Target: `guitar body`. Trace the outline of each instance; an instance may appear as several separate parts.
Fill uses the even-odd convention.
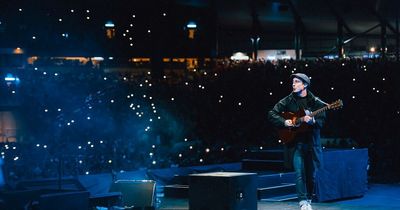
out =
[[[284,112],[280,115],[286,120],[292,120],[292,122],[295,122],[296,127],[292,127],[288,128],[286,127],[278,130],[278,135],[280,139],[285,144],[290,144],[295,138],[299,133],[305,132],[313,128],[312,127],[312,126],[302,121],[302,117],[306,116],[305,110],[301,109],[295,113],[289,112]]]

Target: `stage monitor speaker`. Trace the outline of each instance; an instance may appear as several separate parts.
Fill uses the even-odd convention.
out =
[[[106,193],[94,195],[89,198],[90,202],[90,206],[95,207],[103,207],[110,208],[113,206],[120,206],[121,196],[122,196],[121,192],[110,192]]]
[[[72,210],[70,209],[79,210],[88,210],[89,208],[89,192],[87,191],[77,191],[75,192],[58,193],[41,195],[39,199],[39,210],[55,210],[53,209],[62,210]]]
[[[190,175],[189,192],[189,209],[192,210],[257,210],[257,174],[253,173],[222,172],[221,172],[194,174]]]
[[[156,182],[152,180],[118,180],[111,184],[109,192],[122,192],[122,202],[124,206],[131,207],[145,208],[146,207],[155,207],[155,192]]]

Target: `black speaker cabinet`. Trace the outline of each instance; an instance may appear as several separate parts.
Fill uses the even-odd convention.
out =
[[[255,173],[222,172],[213,172],[214,173],[191,174],[189,181],[189,209],[192,210],[257,210],[257,174]]]
[[[122,202],[124,206],[131,207],[137,207],[141,208],[148,207],[155,207],[155,192],[156,182],[151,180],[118,180],[111,184],[109,192],[121,192],[122,196]]]

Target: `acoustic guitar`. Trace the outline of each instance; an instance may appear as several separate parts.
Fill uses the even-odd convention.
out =
[[[312,129],[312,125],[307,124],[304,120],[304,116],[309,115],[307,116],[313,117],[318,114],[326,111],[329,110],[339,109],[339,108],[343,107],[343,103],[340,99],[326,106],[312,112],[306,111],[308,110],[301,109],[295,113],[291,112],[282,112],[281,115],[285,120],[292,120],[292,121],[294,125],[293,127],[286,127],[278,130],[278,134],[279,138],[284,144],[288,144],[292,142],[299,133],[305,132],[311,129]]]

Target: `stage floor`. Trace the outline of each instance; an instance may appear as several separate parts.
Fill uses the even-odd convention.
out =
[[[364,209],[373,210],[396,210],[400,209],[400,183],[396,184],[373,184],[369,185],[369,189],[364,197],[344,200],[321,203],[313,203],[312,205],[314,210],[359,210]],[[299,208],[297,202],[268,202],[258,201],[258,210],[298,210]],[[159,209],[166,210],[188,210],[188,199],[182,199],[162,198]],[[213,208],[210,205],[210,210]]]

